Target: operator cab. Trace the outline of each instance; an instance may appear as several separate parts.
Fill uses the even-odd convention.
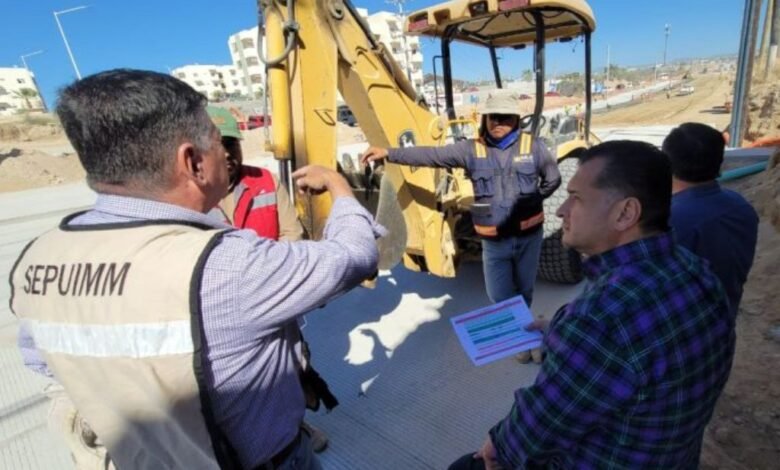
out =
[[[469,44],[485,48],[489,51],[496,88],[504,88],[498,62],[498,53],[501,49],[520,50],[533,45],[533,65],[535,84],[535,104],[532,112],[524,116],[523,121],[527,129],[537,135],[546,122],[543,112],[545,92],[545,45],[551,42],[569,42],[583,36],[585,44],[585,108],[582,117],[583,125],[581,130],[586,142],[589,136],[591,101],[591,73],[590,44],[591,34],[595,29],[595,20],[591,9],[584,0],[453,0],[416,11],[408,15],[406,28],[407,34],[424,36],[440,39],[444,80],[445,110],[450,120],[456,119],[456,111],[454,106],[451,47],[453,43]],[[556,140],[550,143],[553,148],[561,142]],[[569,123],[564,129],[572,128]]]

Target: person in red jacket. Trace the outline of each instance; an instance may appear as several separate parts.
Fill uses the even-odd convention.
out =
[[[242,137],[236,120],[227,109],[209,106],[207,110],[212,120],[221,133],[223,145],[226,151],[230,181],[229,192],[214,210],[215,215],[219,215],[224,221],[238,228],[254,230],[260,236],[276,240],[297,241],[302,239],[304,233],[293,204],[284,186],[279,183],[276,177],[268,170],[243,164],[243,156],[241,144]]]
[[[234,227],[254,230],[259,236],[275,240],[296,241],[304,239],[304,231],[298,219],[296,210],[284,186],[279,183],[275,175],[266,169],[243,164],[243,154],[241,144],[242,137],[237,121],[227,109],[212,106],[208,106],[207,111],[212,121],[221,133],[222,144],[225,149],[229,175],[229,190],[218,206],[212,210],[212,214]],[[317,411],[321,403],[329,410],[335,407],[339,402],[330,392],[326,383],[311,366],[308,345],[301,337],[301,381],[305,394],[308,408]],[[310,436],[315,453],[320,452],[327,448],[328,438],[324,432],[303,421],[302,427]]]

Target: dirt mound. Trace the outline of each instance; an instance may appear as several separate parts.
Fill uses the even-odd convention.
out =
[[[748,103],[748,113],[745,140],[749,142],[754,142],[774,138],[780,138],[780,86],[778,82],[780,78],[780,70],[766,82],[762,77],[753,77]]]
[[[0,146],[0,192],[10,192],[58,185],[82,181],[85,177],[85,173],[75,153],[64,153],[56,156],[39,150],[32,150],[16,147]]]
[[[0,122],[0,141],[5,142],[13,142],[20,141],[25,142],[64,137],[64,132],[58,121],[50,115],[29,115]]]
[[[762,219],[774,226],[776,230],[780,231],[780,149],[768,161],[766,171],[757,175],[743,188],[739,189],[751,202],[759,213]]]

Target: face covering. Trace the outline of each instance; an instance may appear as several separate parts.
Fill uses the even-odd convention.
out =
[[[487,133],[485,135],[487,142],[492,146],[504,150],[512,145],[518,138],[519,133],[519,129],[514,129],[502,138],[497,140],[493,138]]]

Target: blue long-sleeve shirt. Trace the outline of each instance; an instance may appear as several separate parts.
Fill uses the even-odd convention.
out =
[[[712,270],[722,283],[727,294],[732,314],[736,316],[743,292],[743,286],[746,281],[754,259],[759,219],[755,210],[741,195],[733,191],[721,188],[717,182],[692,187],[677,193],[673,196],[670,223],[675,232],[678,243],[708,261]]]

